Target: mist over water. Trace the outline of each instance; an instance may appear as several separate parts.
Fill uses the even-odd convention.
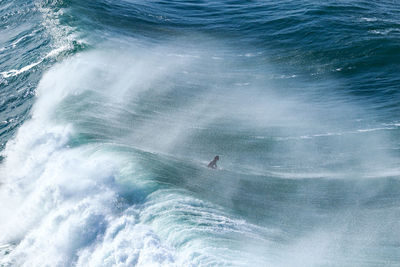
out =
[[[8,1],[0,3],[2,29],[0,87],[0,136],[3,147],[0,168],[0,266],[363,266],[396,266],[400,263],[399,130],[398,49],[399,9],[394,3],[336,2],[321,4],[312,2],[296,3],[288,1],[274,3],[229,1],[225,3],[165,1],[97,1],[86,3],[75,1],[39,1],[19,7]],[[215,155],[220,155],[217,171],[206,167]]]

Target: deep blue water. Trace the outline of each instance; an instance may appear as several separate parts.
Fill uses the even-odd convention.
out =
[[[186,1],[98,0],[94,1],[60,0],[15,1],[1,0],[0,5],[0,205],[0,266],[341,266],[400,266],[400,75],[400,3],[395,1]],[[217,170],[207,169],[207,164],[216,155],[221,155]]]

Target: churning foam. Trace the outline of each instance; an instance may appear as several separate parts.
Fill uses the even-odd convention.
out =
[[[74,131],[73,126],[52,123],[50,118],[57,104],[69,93],[68,88],[58,87],[53,80],[61,78],[51,71],[45,75],[38,88],[39,98],[33,109],[32,119],[23,124],[14,139],[9,141],[4,152],[6,159],[1,168],[1,181],[0,194],[1,202],[0,211],[4,218],[1,222],[0,245],[14,244],[12,251],[0,259],[0,265],[37,266],[69,266],[73,264],[81,266],[119,265],[128,266],[168,266],[174,264],[174,252],[164,245],[150,227],[139,222],[139,207],[135,206],[127,207],[119,195],[120,187],[118,180],[121,168],[121,156],[98,152],[89,145],[71,149],[67,144]]]
[[[1,244],[15,243],[15,248],[7,255],[0,260],[3,265],[41,266],[45,263],[52,266],[67,266],[73,264],[80,266],[121,265],[130,266],[168,265],[174,262],[173,253],[161,244],[160,240],[149,227],[138,222],[138,209],[134,206],[126,208],[119,198],[117,177],[119,170],[117,157],[93,153],[89,147],[72,149],[68,148],[67,142],[72,130],[69,126],[53,126],[33,119],[22,126],[15,139],[8,144],[5,153],[7,157],[2,169],[2,177],[6,177],[1,187],[1,212],[4,217],[0,223],[3,230],[0,236]]]

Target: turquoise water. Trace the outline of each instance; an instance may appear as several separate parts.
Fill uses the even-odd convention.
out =
[[[400,5],[395,1],[330,1],[323,3],[315,1],[76,1],[5,1],[0,1],[0,140],[1,146],[0,185],[0,266],[379,266],[398,266],[400,261],[400,195],[400,110],[399,97]],[[207,164],[216,155],[220,156],[217,170],[207,169]]]

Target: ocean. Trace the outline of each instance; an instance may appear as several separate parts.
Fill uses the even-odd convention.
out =
[[[396,0],[277,1],[209,0],[91,0],[0,0],[0,266],[353,266],[400,266],[400,2]],[[208,164],[218,154],[217,169],[206,168]]]

